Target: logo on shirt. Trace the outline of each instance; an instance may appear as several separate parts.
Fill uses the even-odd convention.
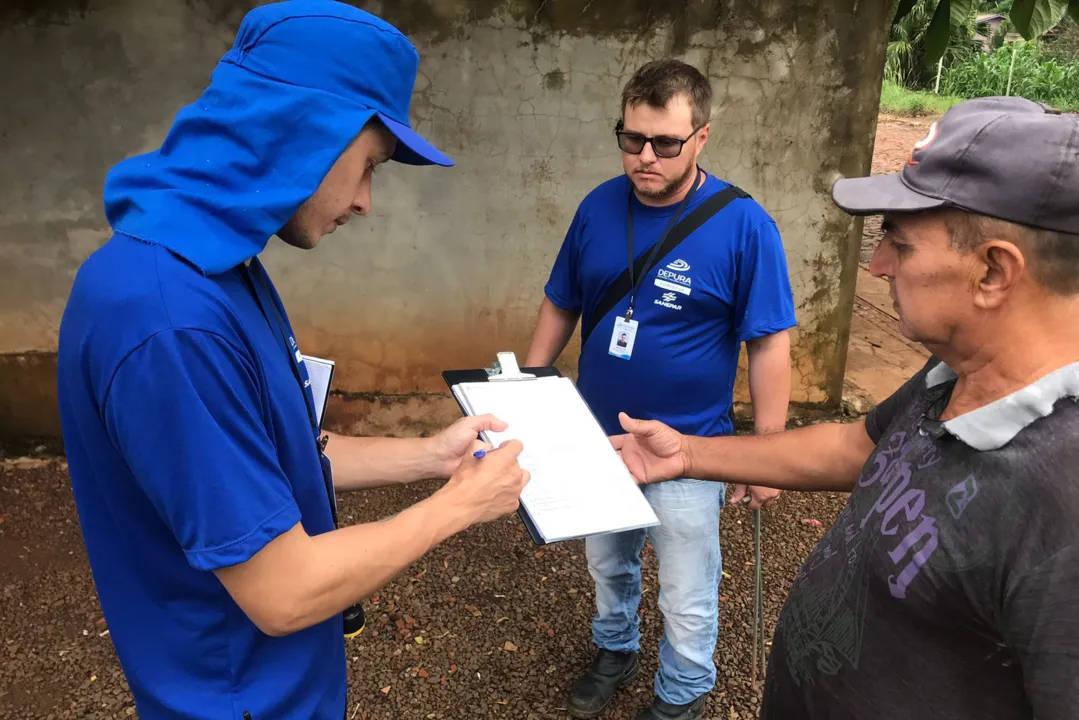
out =
[[[656,271],[657,275],[654,284],[662,289],[688,296],[691,292],[691,278],[685,274],[691,266],[683,260],[679,259]]]
[[[936,446],[900,430],[879,446],[880,450],[872,456],[850,499],[829,531],[815,547],[791,585],[788,602],[775,632],[785,635],[787,669],[798,687],[817,682],[820,675],[835,675],[846,668],[859,668],[866,620],[871,614],[868,603],[872,586],[885,587],[896,600],[905,599],[917,579],[936,556],[940,530],[932,496],[922,489],[928,482],[922,472],[937,465],[942,458]]]
[[[663,294],[661,298],[654,301],[654,304],[657,305],[675,310],[681,310],[683,306],[673,303],[678,298],[678,294],[674,292],[668,292]]]
[[[978,488],[976,480],[972,473],[968,478],[958,484],[948,492],[946,500],[951,513],[956,520],[959,520],[968,504],[972,501],[977,494]]]

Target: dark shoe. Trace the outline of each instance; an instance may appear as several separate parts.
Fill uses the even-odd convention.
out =
[[[569,693],[567,700],[567,710],[571,716],[585,720],[598,717],[607,707],[618,688],[630,682],[636,677],[639,666],[638,652],[617,652],[601,649],[588,669],[574,684]]]
[[[663,701],[658,698],[654,698],[652,705],[638,713],[636,720],[700,720],[703,716],[706,704],[706,695],[702,695],[690,703],[682,705],[673,705]]]

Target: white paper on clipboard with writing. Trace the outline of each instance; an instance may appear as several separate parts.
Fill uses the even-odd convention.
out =
[[[570,379],[563,377],[543,377],[523,381],[462,383],[452,388],[461,405],[472,415],[492,414],[508,424],[507,431],[485,433],[486,439],[495,446],[511,439],[521,440],[524,448],[519,460],[521,466],[530,472],[530,479],[521,496],[522,504],[546,542],[550,542],[658,525],[658,518],[587,405]]]

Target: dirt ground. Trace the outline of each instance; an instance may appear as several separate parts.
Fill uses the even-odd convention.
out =
[[[519,521],[513,516],[466,532],[444,543],[365,604],[369,620],[367,630],[349,644],[350,672],[349,708],[356,718],[385,720],[407,718],[563,718],[562,697],[571,680],[591,659],[589,626],[594,598],[580,541],[537,549],[528,539]],[[25,459],[1,466],[0,505],[5,511],[0,529],[0,623],[4,634],[1,647],[0,718],[125,718],[135,715],[93,588],[64,465],[58,460]],[[719,677],[708,718],[748,718],[757,716],[758,700],[749,683],[752,645],[753,554],[751,513],[732,506],[723,516],[721,540],[726,574],[721,586],[721,637],[716,656]],[[844,501],[839,496],[789,496],[762,521],[767,624],[771,629],[787,588],[806,553],[834,520]],[[649,701],[662,621],[656,607],[656,565],[649,549],[646,554],[642,608],[644,670],[636,682],[622,693],[606,718],[630,718]],[[342,521],[361,522],[385,517],[431,493],[434,483],[421,483],[410,487],[374,491],[342,500]],[[822,528],[804,522],[805,518],[820,521]]]
[[[591,659],[590,628],[594,596],[580,541],[539,548],[530,543],[518,519],[512,517],[470,530],[447,541],[367,602],[368,629],[349,643],[349,717],[369,720],[427,718],[567,718],[562,706],[565,690]],[[0,719],[127,718],[136,714],[97,601],[63,461],[56,457],[0,458]],[[753,515],[732,506],[723,513],[721,527],[724,573],[721,587],[720,637],[715,657],[719,675],[705,717],[720,720],[757,718],[760,693],[751,686],[753,571]],[[769,637],[789,584],[809,550],[836,518],[845,498],[834,494],[788,495],[763,520],[765,611]],[[880,401],[918,362],[917,350],[897,338],[880,285],[862,272],[849,361],[865,384],[878,383],[864,394]],[[646,546],[642,616],[642,671],[603,717],[612,720],[631,718],[650,701],[662,620],[657,608],[656,563]],[[343,522],[363,522],[385,517],[431,493],[436,485],[427,482],[344,498],[340,505]],[[890,171],[902,165],[912,144],[925,133],[925,122],[883,118],[878,131],[874,172]],[[879,224],[867,224],[861,260],[866,263],[879,234]],[[893,375],[872,371],[883,361],[896,365]]]

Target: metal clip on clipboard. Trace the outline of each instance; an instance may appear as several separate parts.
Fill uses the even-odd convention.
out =
[[[519,366],[514,352],[500,352],[497,354],[498,360],[490,367],[485,369],[488,376],[488,382],[504,382],[509,381],[532,380],[536,380],[536,375],[522,372]]]

